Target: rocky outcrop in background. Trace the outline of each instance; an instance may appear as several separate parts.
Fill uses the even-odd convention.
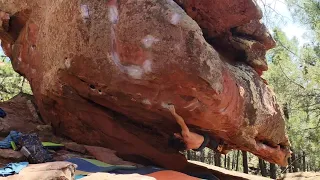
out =
[[[0,0],[1,20],[0,37],[4,51],[9,56],[16,71],[25,76],[30,82],[40,114],[46,123],[51,123],[56,133],[68,137],[81,144],[102,146],[116,150],[120,157],[143,164],[154,163],[166,168],[180,170],[188,168],[184,156],[167,147],[167,137],[180,129],[164,106],[169,103],[174,104],[179,114],[184,117],[193,131],[205,131],[224,140],[229,147],[248,151],[268,161],[282,165],[287,163],[289,141],[286,135],[284,119],[273,94],[260,76],[267,68],[265,53],[276,44],[260,20],[262,15],[254,0],[199,0],[165,0],[161,1],[151,0],[111,0],[107,1],[93,0],[65,0],[59,1],[41,0]]]

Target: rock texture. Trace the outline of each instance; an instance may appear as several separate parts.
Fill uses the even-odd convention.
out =
[[[168,135],[179,131],[179,127],[165,108],[166,104],[173,103],[179,114],[185,118],[188,125],[195,131],[205,131],[224,140],[230,148],[235,148],[251,152],[266,160],[282,165],[286,165],[289,152],[286,148],[289,144],[281,111],[273,94],[260,77],[263,71],[267,69],[264,57],[265,51],[275,44],[262,24],[258,23],[262,15],[253,0],[208,1],[183,0],[175,2],[171,0],[111,0],[107,1],[91,0],[64,0],[60,1],[42,0],[0,0],[0,9],[10,16],[9,28],[0,30],[7,36],[0,36],[5,53],[11,58],[15,70],[25,76],[30,82],[41,115],[46,122],[51,123],[57,133],[68,137],[81,144],[102,146],[116,150],[118,155],[125,159],[144,164],[153,163],[170,169],[181,170],[188,168],[185,157],[166,146]]]
[[[11,149],[0,149],[0,160],[5,159],[10,161],[11,160],[15,162],[21,161],[25,160],[25,156],[21,153],[19,151],[15,151]]]
[[[270,180],[270,178],[259,176],[257,175],[247,174],[236,171],[229,170],[212,165],[208,165],[208,164],[196,161],[188,161],[192,164],[195,164],[201,166],[206,167],[210,170],[215,171],[215,175],[220,179],[224,179],[241,180]]]
[[[140,166],[135,163],[127,162],[129,161],[124,161],[116,155],[116,151],[111,150],[106,148],[101,147],[89,146],[85,146],[85,148],[89,153],[90,154],[96,158],[96,159],[101,161],[104,162],[115,165],[125,165]]]
[[[176,0],[177,3],[184,7],[189,16],[193,18],[199,25],[202,29],[205,37],[222,55],[227,56],[230,60],[237,61],[243,61],[255,69],[256,72],[260,75],[268,69],[265,57],[265,51],[274,47],[275,47],[275,42],[267,30],[264,24],[261,23],[262,13],[255,0],[241,0],[237,1],[233,0],[216,0],[212,1],[206,0]]]
[[[320,178],[320,173],[318,172],[299,172],[295,173],[288,173],[284,175],[282,175],[284,176],[278,179],[282,180],[301,180],[305,179],[310,180],[316,180]]]
[[[2,136],[6,137],[10,132],[11,131],[17,131],[17,130],[23,133],[28,133],[35,132],[37,128],[37,126],[41,126],[43,124],[34,105],[34,99],[32,96],[24,94],[20,94],[7,102],[0,102],[0,106],[7,114],[8,115],[4,118],[0,118],[0,136]]]
[[[73,180],[75,175],[76,165],[69,162],[61,161],[57,161],[55,162],[51,162],[39,164],[30,164],[19,172],[19,174],[11,175],[7,177],[0,177],[0,180],[19,180],[23,179],[34,180],[43,180],[54,179],[69,180]]]
[[[75,157],[80,158],[96,159],[109,164],[118,165],[131,165],[139,167],[143,167],[143,165],[125,161],[118,157],[116,152],[107,148],[91,146],[82,145],[63,138],[59,138],[54,135],[49,125],[44,125],[40,122],[31,124],[31,122],[37,122],[35,116],[30,115],[30,109],[26,108],[28,103],[33,100],[32,96],[24,94],[20,94],[9,101],[0,104],[9,114],[3,119],[0,120],[10,122],[9,127],[12,125],[11,129],[21,131],[27,133],[32,132],[36,132],[43,141],[48,141],[65,144],[63,149],[52,151],[54,161],[64,161],[67,159]],[[234,176],[232,172],[224,171],[220,169],[209,169],[201,164],[197,165],[192,163],[188,163],[184,170],[187,173],[212,173],[220,179],[244,179],[240,172],[238,176]],[[18,151],[4,149],[0,150],[0,168],[5,167],[8,163],[24,161],[25,159],[22,154]],[[38,179],[42,177],[38,170],[34,170],[34,175],[27,173],[27,179],[35,178]],[[47,170],[43,178],[48,178],[48,176],[59,175]],[[19,175],[10,177],[14,179],[24,179]],[[8,135],[3,132],[1,134],[0,139],[2,139]],[[89,177],[95,178],[98,174]],[[42,168],[45,164],[38,166],[38,167]],[[37,110],[36,105],[33,109]],[[50,169],[55,171],[54,169]]]

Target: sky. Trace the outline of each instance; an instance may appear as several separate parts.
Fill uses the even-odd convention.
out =
[[[260,6],[264,13],[264,22],[267,26],[269,29],[271,33],[272,31],[272,27],[277,26],[283,30],[289,39],[295,37],[299,40],[299,44],[301,45],[307,42],[308,42],[307,38],[304,38],[305,33],[306,35],[307,29],[301,25],[297,22],[295,22],[287,6],[284,1],[286,0],[257,0]],[[267,22],[269,21],[265,18],[271,19],[272,22]],[[263,4],[267,5],[265,9]]]
[[[264,18],[264,22],[267,26],[269,29],[271,33],[272,31],[272,27],[276,26],[275,25],[279,27],[284,31],[288,38],[292,39],[290,38],[296,37],[299,41],[299,45],[301,45],[307,42],[307,38],[304,38],[304,34],[307,32],[306,28],[305,28],[298,23],[294,21],[288,8],[284,2],[286,0],[258,0],[258,3],[262,9],[263,10],[265,14]],[[3,55],[3,51],[0,47],[0,55]],[[262,1],[268,7],[264,8],[262,7],[264,7]],[[264,11],[265,9],[267,12]]]

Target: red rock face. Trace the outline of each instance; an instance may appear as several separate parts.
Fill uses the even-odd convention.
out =
[[[258,7],[255,1],[247,0],[237,0],[239,1],[231,0],[211,0],[213,1],[205,0],[174,0],[179,4],[184,7],[189,16],[194,19],[198,22],[199,26],[203,28],[205,33],[209,36],[217,36],[231,29],[248,23],[252,20],[258,20],[262,18],[262,13]]]
[[[226,56],[227,59],[235,61],[244,61],[253,68],[260,75],[269,68],[265,59],[266,50],[273,48],[276,44],[264,25],[260,21],[262,13],[254,0],[241,0],[237,1],[233,0],[215,0],[211,1],[207,0],[174,0],[186,10],[187,14],[195,20],[202,29],[205,37],[209,42],[221,55]]]
[[[0,9],[8,13],[17,20],[16,26],[24,28],[10,29],[9,34],[19,34],[16,38],[12,36],[13,42],[3,41],[2,46],[11,59],[15,70],[26,76],[30,82],[42,117],[53,125],[57,133],[67,136],[82,144],[103,146],[113,149],[124,159],[146,164],[151,162],[170,169],[183,170],[187,163],[184,157],[167,146],[167,140],[169,135],[180,130],[168,111],[164,108],[166,104],[173,103],[180,115],[184,117],[190,128],[195,131],[209,131],[211,136],[216,136],[224,140],[229,147],[249,151],[268,161],[284,165],[289,152],[286,148],[289,144],[285,131],[284,119],[273,94],[259,76],[266,68],[262,65],[265,58],[259,59],[268,47],[257,39],[246,39],[238,35],[235,39],[241,39],[235,43],[230,28],[239,27],[238,34],[249,33],[247,24],[261,17],[252,0],[234,1],[230,4],[215,6],[207,0],[200,4],[190,0],[190,4],[201,5],[198,9],[212,7],[214,14],[201,11],[200,16],[209,16],[205,20],[214,20],[209,27],[214,32],[219,32],[217,36],[204,38],[202,31],[204,25],[195,18],[196,22],[192,19],[187,5],[183,5],[186,11],[173,1],[140,0],[136,1],[127,0],[95,1],[80,1],[76,0],[60,1],[13,0],[7,3],[0,3]],[[235,55],[243,53],[242,60],[236,56],[228,56],[228,49],[232,49]],[[255,48],[251,43],[260,43],[263,48]],[[237,7],[245,7],[247,14],[243,14]],[[231,7],[235,8],[232,14],[222,14],[229,12]],[[241,19],[235,18],[239,12]],[[226,18],[222,22],[218,21],[222,17]],[[256,34],[251,37],[261,37]]]
[[[36,107],[34,107],[34,100],[31,95],[20,94],[18,95],[7,102],[0,102],[0,107],[6,112],[7,116],[4,118],[0,118],[0,134],[6,137],[10,132],[11,131],[18,131],[23,133],[27,133],[34,132],[38,125],[41,125],[41,120],[37,113]]]

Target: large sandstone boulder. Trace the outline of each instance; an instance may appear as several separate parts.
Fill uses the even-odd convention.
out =
[[[184,117],[189,127],[196,131],[205,131],[224,140],[229,147],[249,151],[266,160],[283,165],[287,164],[289,142],[285,132],[285,125],[280,108],[275,99],[274,95],[259,76],[267,68],[264,58],[265,51],[272,46],[273,41],[261,24],[256,22],[262,17],[253,0],[228,0],[231,4],[208,0],[196,1],[177,1],[180,5],[171,0],[111,0],[107,1],[93,0],[89,1],[71,0],[54,1],[50,0],[0,0],[0,9],[10,16],[9,28],[0,30],[6,36],[2,40],[2,46],[5,52],[11,59],[15,70],[25,76],[30,82],[40,113],[45,121],[52,124],[56,132],[68,137],[81,144],[96,145],[114,149],[124,159],[146,164],[152,162],[167,168],[181,170],[185,169],[187,162],[184,157],[167,146],[167,137],[180,129],[164,106],[172,102],[180,115]],[[189,12],[194,3],[197,9],[202,9],[198,16]],[[4,25],[8,16],[3,16],[2,20]],[[208,27],[204,37],[202,30]],[[218,2],[220,6],[215,6],[214,2]],[[251,31],[253,27],[260,31]]]

